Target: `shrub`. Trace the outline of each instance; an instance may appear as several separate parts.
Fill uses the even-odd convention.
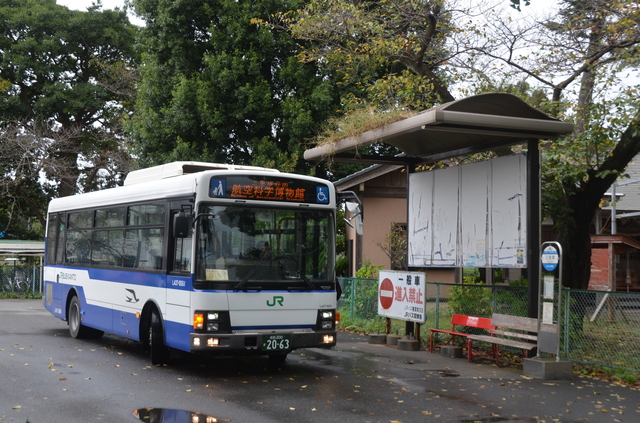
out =
[[[464,277],[465,284],[460,285],[456,285],[452,287],[447,297],[450,310],[452,314],[458,314],[485,317],[490,317],[492,313],[491,301],[492,299],[491,291],[481,282],[477,282],[472,278]]]

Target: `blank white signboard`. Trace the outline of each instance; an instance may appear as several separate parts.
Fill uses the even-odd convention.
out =
[[[409,266],[414,267],[434,266],[447,267],[526,267],[525,253],[526,247],[526,156],[515,155],[433,171],[413,173],[409,179],[409,201],[408,244]]]

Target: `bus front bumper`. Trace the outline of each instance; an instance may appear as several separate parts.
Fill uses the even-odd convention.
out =
[[[285,352],[301,348],[328,348],[336,346],[336,331],[325,331],[321,332],[297,332],[275,333],[236,333],[226,334],[190,333],[190,346],[191,352],[222,352],[245,351],[265,354]]]

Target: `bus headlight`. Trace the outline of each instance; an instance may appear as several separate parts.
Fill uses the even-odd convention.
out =
[[[197,310],[193,316],[193,326],[195,331],[200,332],[221,332],[225,333],[230,331],[229,322],[229,316],[228,312],[222,311],[205,311]]]
[[[318,319],[316,323],[316,330],[331,330],[335,328],[335,320],[336,314],[334,310],[318,310]]]

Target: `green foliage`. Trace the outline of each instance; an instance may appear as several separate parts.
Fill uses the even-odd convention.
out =
[[[386,326],[386,319],[382,316],[375,315],[375,316],[364,317],[357,314],[352,317],[348,311],[341,312],[340,330],[361,333],[384,333]]]
[[[464,284],[452,286],[447,297],[450,310],[452,314],[458,314],[482,317],[490,317],[493,310],[491,305],[492,299],[491,291],[481,282],[477,282],[471,277],[465,277]]]
[[[356,278],[353,282],[355,284],[355,298],[351,299],[354,301],[353,308],[355,315],[365,319],[375,319],[378,315],[378,272],[384,268],[384,266],[376,265],[371,264],[370,260],[365,259],[360,269],[356,271]]]
[[[122,135],[121,121],[125,101],[130,95],[119,90],[126,85],[122,74],[114,75],[116,69],[127,70],[133,66],[135,58],[133,47],[135,29],[123,11],[102,11],[96,6],[85,12],[73,11],[50,0],[28,0],[20,1],[0,0],[0,52],[0,189],[3,193],[3,204],[0,208],[0,230],[5,230],[10,238],[33,238],[36,228],[42,240],[47,202],[52,198],[115,185],[121,182],[122,173],[128,169],[129,157]]]
[[[502,307],[509,314],[519,316],[526,316],[528,309],[528,291],[521,289],[528,286],[528,281],[523,275],[517,280],[513,281],[509,281],[509,287],[505,287],[501,289],[497,289],[495,308]]]
[[[379,270],[385,269],[383,265],[372,265],[369,259],[365,259],[362,264],[362,265],[356,272],[356,278],[365,279],[377,279]]]
[[[337,142],[341,139],[345,138],[358,136],[363,132],[381,127],[386,125],[415,115],[417,113],[407,110],[397,109],[381,112],[375,107],[369,105],[365,106],[351,108],[343,115],[332,117],[324,124],[322,132],[314,140],[320,145]]]
[[[163,163],[172,160],[194,160],[265,166],[291,172],[331,176],[323,167],[310,166],[301,159],[305,143],[325,120],[339,109],[340,89],[332,72],[324,72],[312,63],[302,63],[297,56],[305,45],[286,32],[256,24],[257,20],[295,9],[302,4],[300,0],[236,2],[200,0],[165,2],[154,0],[134,0],[135,9],[146,23],[139,39],[139,47],[145,54],[136,109],[129,126],[143,165]]]
[[[0,299],[39,299],[43,298],[41,293],[36,293],[28,292],[23,294],[19,294],[14,292],[8,292],[0,291]]]
[[[304,50],[300,56],[306,62],[316,62],[327,68],[337,71],[341,76],[339,83],[349,87],[349,97],[343,97],[343,104],[375,104],[381,110],[388,110],[396,107],[417,110],[427,109],[439,101],[449,101],[453,98],[446,88],[445,77],[439,70],[440,63],[450,54],[444,43],[452,30],[449,3],[437,1],[433,2],[411,1],[366,3],[343,0],[313,0],[305,4],[304,8],[291,15],[280,16],[279,24],[290,30],[293,35],[301,39],[314,41],[310,48]]]
[[[342,286],[343,292],[341,303],[342,301],[341,315],[348,316],[357,319],[363,319],[368,320],[377,318],[378,304],[378,281],[373,279],[345,278]]]
[[[349,261],[348,257],[344,254],[339,254],[336,259],[336,277],[342,277],[346,276],[348,269],[348,265]]]

